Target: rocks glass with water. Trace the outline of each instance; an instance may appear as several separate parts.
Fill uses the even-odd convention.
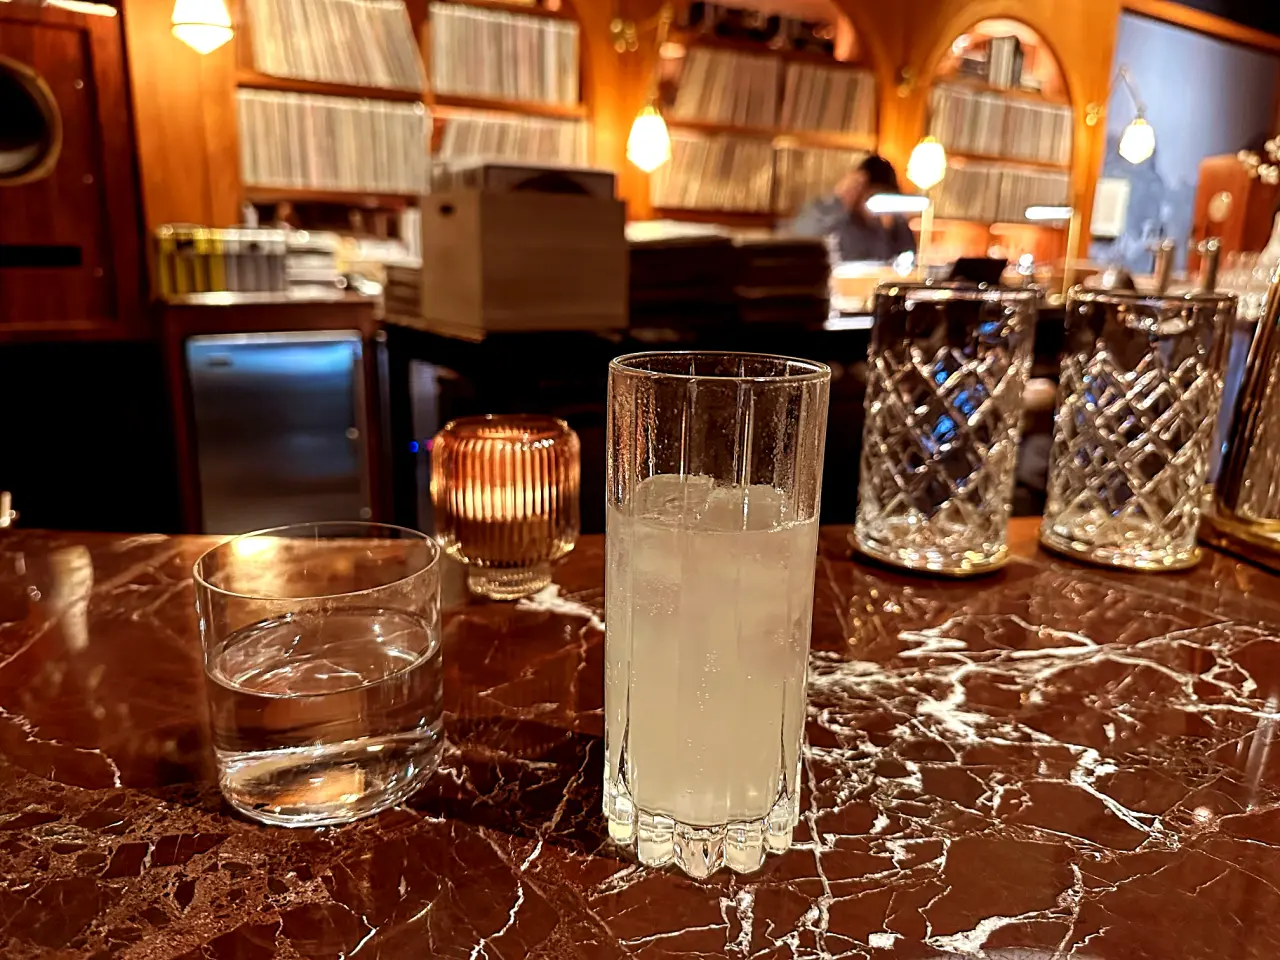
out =
[[[604,808],[611,837],[651,866],[674,862],[693,877],[705,877],[724,865],[742,873],[758,869],[766,853],[787,849],[798,814],[799,775],[830,370],[822,364],[768,355],[717,353],[654,353],[623,356],[610,365],[607,476],[606,665],[606,740]]]
[[[1179,570],[1194,564],[1200,556],[1196,540],[1235,305],[1234,296],[1206,293],[1159,297],[1132,292],[1092,291],[1077,287],[1070,292],[1046,507],[1039,539],[1051,550],[1099,564],[1142,570]]]
[[[1024,389],[1032,360],[1039,291],[942,284],[883,283],[876,291],[875,322],[871,341],[858,510],[853,542],[861,552],[892,565],[954,576],[972,575],[999,568],[1007,559],[1006,533],[1011,509]]]
[[[195,565],[196,601],[203,647],[212,732],[220,786],[228,803],[249,817],[280,826],[314,826],[346,822],[394,806],[415,791],[436,768],[442,749],[442,676],[440,642],[440,550],[432,540],[415,531],[374,523],[332,522],[282,527],[236,537],[205,553]]]

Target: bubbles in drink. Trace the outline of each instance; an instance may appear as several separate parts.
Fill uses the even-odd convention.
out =
[[[635,845],[641,862],[656,865],[675,859],[693,876],[704,876],[725,864],[742,871],[758,868],[766,850],[786,849],[795,821],[817,537],[816,519],[797,523],[787,496],[769,486],[719,487],[708,477],[659,476],[642,481],[634,493],[630,516],[612,508],[608,520],[608,589],[606,676],[606,811],[614,839]]]

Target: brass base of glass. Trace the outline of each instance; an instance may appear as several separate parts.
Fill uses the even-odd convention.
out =
[[[966,578],[994,572],[1007,564],[1009,555],[1007,546],[1002,546],[994,553],[987,556],[974,552],[957,555],[949,555],[936,550],[923,550],[907,547],[896,547],[892,548],[863,537],[856,530],[848,536],[853,548],[874,560],[888,565],[916,572],[955,578]]]
[[[1207,497],[1203,506],[1199,536],[1201,541],[1258,565],[1275,572],[1280,572],[1280,533],[1273,525],[1241,520],[1216,504],[1211,497]]]
[[[469,589],[475,594],[496,600],[514,600],[533,595],[552,582],[551,563],[543,562],[526,567],[516,568],[495,568],[469,567],[467,579]]]
[[[1047,524],[1041,528],[1039,539],[1042,546],[1053,552],[1071,559],[1103,567],[1126,569],[1144,572],[1174,572],[1191,568],[1202,559],[1202,551],[1194,544],[1182,551],[1162,550],[1139,550],[1134,547],[1097,546],[1064,536],[1054,531]]]

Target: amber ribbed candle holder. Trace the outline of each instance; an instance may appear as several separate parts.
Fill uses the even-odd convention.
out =
[[[551,582],[551,563],[572,550],[579,531],[580,446],[578,437],[564,421],[544,415],[490,415],[462,418],[450,422],[433,440],[431,489],[437,533],[447,554],[468,565],[468,584],[472,592],[495,599],[512,599],[533,594]]]

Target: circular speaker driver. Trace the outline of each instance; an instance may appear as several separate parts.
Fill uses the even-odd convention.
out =
[[[62,119],[57,103],[48,85],[40,75],[29,66],[7,57],[0,55],[0,187],[24,184],[48,175],[56,165],[62,146]]]

